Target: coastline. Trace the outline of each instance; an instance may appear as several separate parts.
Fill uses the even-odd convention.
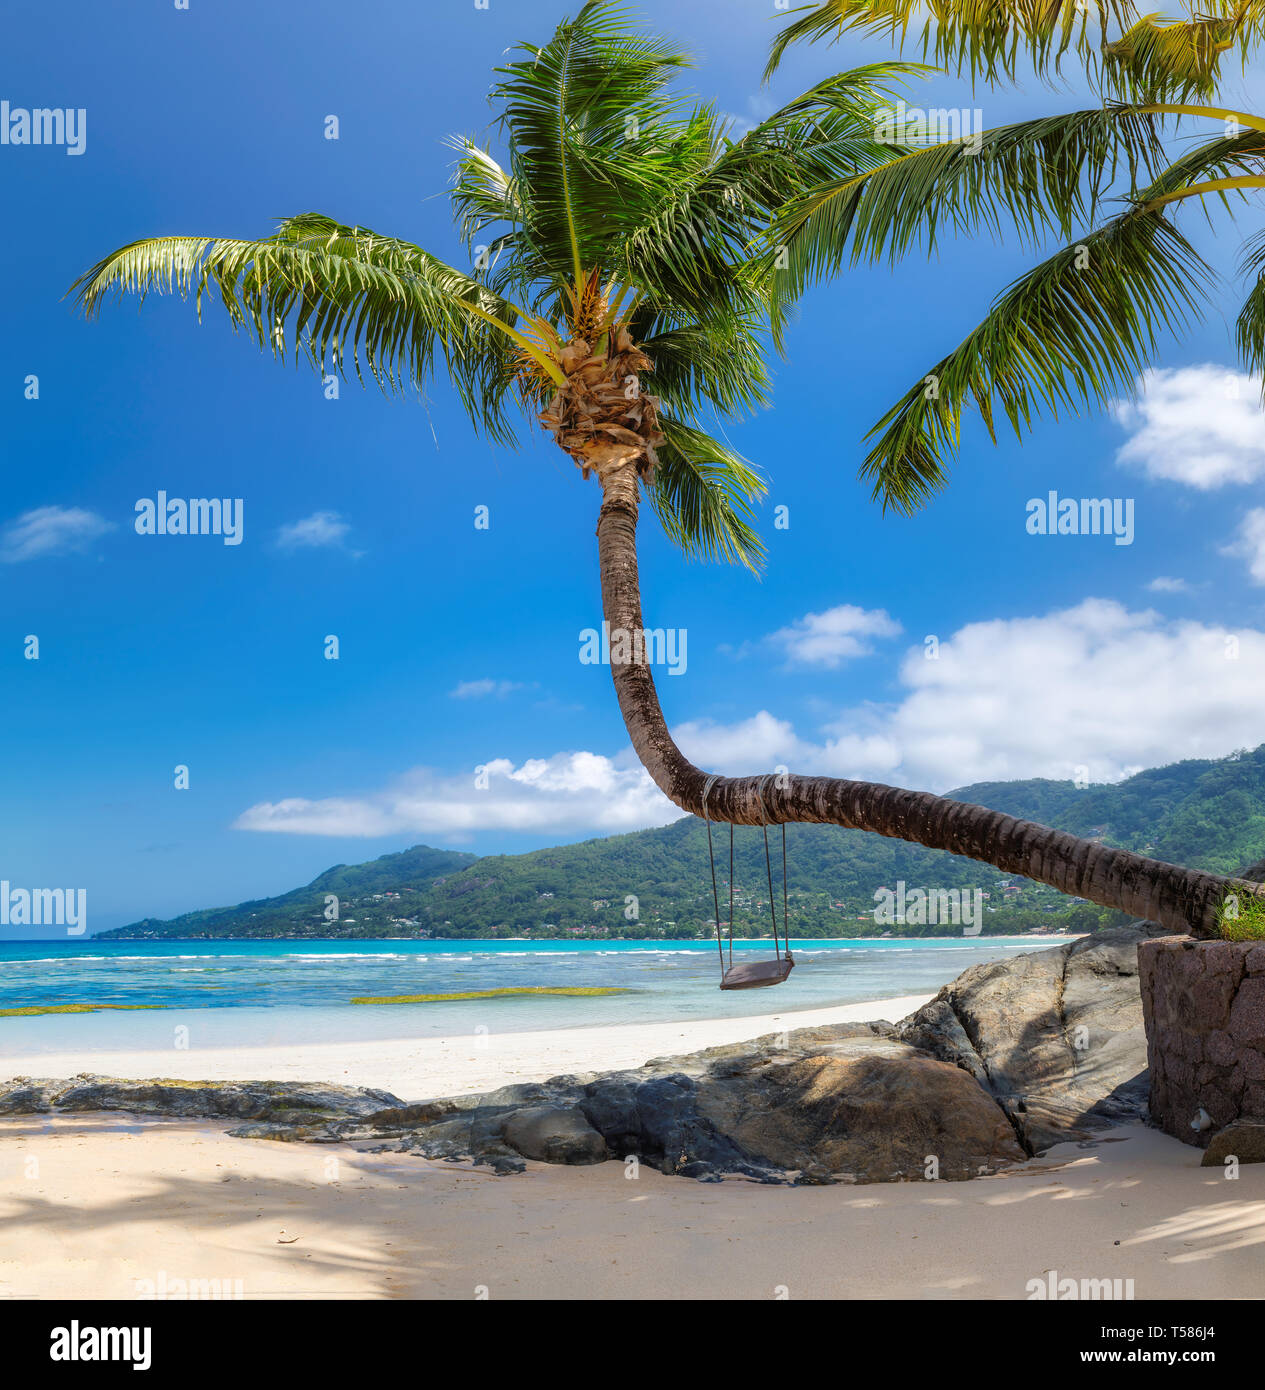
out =
[[[650,1058],[743,1041],[773,1032],[833,1024],[900,1020],[934,996],[919,993],[824,1008],[778,1011],[759,1015],[640,1024],[621,1023],[501,1034],[491,1031],[435,1037],[378,1039],[296,1045],[252,1045],[179,1049],[114,1049],[27,1053],[12,1047],[0,1052],[0,1080],[18,1076],[71,1077],[83,1072],[126,1078],[165,1077],[182,1080],[256,1080],[328,1082],[388,1090],[406,1102],[469,1093],[563,1074],[613,1070],[639,1066]]]
[[[1112,1281],[1125,1299],[1233,1300],[1252,1296],[1265,1237],[1265,1167],[1246,1167],[1232,1185],[1220,1171],[1200,1168],[1200,1151],[1142,1125],[1118,1126],[1100,1139],[1061,1144],[1024,1164],[966,1182],[767,1187],[738,1177],[702,1184],[642,1166],[633,1175],[618,1161],[576,1167],[528,1162],[524,1172],[503,1178],[469,1165],[347,1143],[294,1144],[228,1135],[237,1122],[90,1112],[0,1116],[0,1298],[305,1300],[310,1299],[832,1299],[1011,1300],[1048,1297],[1051,1280]],[[738,1017],[425,1038],[151,1050],[0,1054],[0,1074],[296,1080],[380,1087],[409,1102],[571,1073],[637,1066],[650,1058],[828,1023],[898,1021],[933,996],[906,994],[839,1006]]]

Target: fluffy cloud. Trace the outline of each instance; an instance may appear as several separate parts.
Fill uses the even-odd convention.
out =
[[[673,728],[673,735],[682,751],[698,766],[721,771],[738,768],[745,772],[765,772],[779,765],[792,765],[813,751],[801,741],[790,723],[776,718],[765,710],[750,718],[731,725],[718,724],[711,721],[691,721]]]
[[[94,512],[80,508],[46,506],[23,513],[0,530],[0,563],[15,563],[39,557],[83,550],[90,542],[112,528],[112,524]]]
[[[906,651],[897,673],[902,692],[893,702],[846,709],[809,734],[764,710],[730,725],[703,720],[684,723],[673,730],[682,750],[701,767],[732,775],[770,772],[782,764],[797,772],[880,781],[941,791],[975,782],[1034,777],[1115,781],[1139,769],[1187,758],[1218,756],[1265,740],[1260,691],[1265,688],[1265,632],[1167,620],[1154,611],[1131,611],[1114,600],[1090,599],[1073,608],[1041,616],[971,623],[942,641],[933,660],[921,645]],[[670,823],[680,815],[626,751],[615,758],[589,752],[568,752],[515,764],[505,758],[488,762],[483,787],[473,777],[416,770],[381,791],[349,796],[258,803],[239,816],[237,828],[344,836],[381,836],[409,833],[458,838],[480,830],[616,833]],[[1261,539],[1265,544],[1265,508],[1260,511]]]
[[[1147,370],[1136,382],[1137,401],[1116,401],[1112,407],[1115,418],[1131,435],[1117,452],[1117,462],[1139,468],[1149,477],[1178,482],[1206,491],[1233,483],[1250,483],[1265,476],[1265,414],[1261,407],[1261,380],[1211,363],[1192,367]]]
[[[1185,579],[1161,576],[1149,582],[1146,587],[1150,592],[1169,593],[1181,593],[1188,592],[1189,586]]]
[[[934,660],[919,646],[905,653],[898,672],[903,692],[894,702],[846,710],[807,737],[765,710],[733,725],[693,722],[675,730],[683,750],[699,764],[730,774],[765,772],[782,763],[797,771],[944,790],[978,781],[1044,776],[1067,780],[1084,768],[1092,781],[1115,781],[1135,770],[1184,758],[1217,756],[1265,741],[1265,722],[1259,692],[1265,685],[1265,633],[1167,621],[1153,611],[1132,612],[1117,602],[1097,599],[1046,616],[972,623],[941,642]]]
[[[279,548],[286,550],[313,548],[344,548],[350,525],[335,511],[319,511],[306,518],[282,526],[278,531],[276,541]]]
[[[1239,527],[1236,540],[1224,549],[1226,554],[1246,559],[1251,577],[1256,584],[1265,584],[1265,508],[1255,508],[1246,513]]]
[[[791,664],[818,666],[835,669],[848,659],[871,654],[873,647],[869,639],[897,636],[903,629],[885,610],[866,610],[854,605],[838,605],[821,613],[811,613],[789,626],[772,633],[766,640],[783,650]]]
[[[461,699],[477,699],[492,696],[501,698],[523,687],[522,683],[506,680],[495,680],[487,678],[461,682],[449,693],[452,698]]]
[[[642,768],[588,752],[568,752],[515,765],[508,759],[493,759],[478,772],[447,776],[417,768],[384,790],[355,796],[261,802],[244,811],[234,828],[304,834],[371,837],[410,833],[459,838],[480,830],[582,832],[612,834],[666,824],[682,815],[659,791]]]

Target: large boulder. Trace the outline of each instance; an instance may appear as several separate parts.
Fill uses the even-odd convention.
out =
[[[790,1034],[789,1058],[769,1049],[753,1051],[739,1066],[714,1067],[700,1087],[697,1113],[756,1162],[811,1175],[846,1175],[863,1182],[936,1176],[963,1180],[1025,1157],[1003,1112],[972,1079],[959,1069],[889,1038],[854,1036],[797,1045],[797,1034]]]
[[[1221,1167],[1229,1160],[1233,1159],[1240,1163],[1256,1163],[1265,1162],[1265,1120],[1241,1119],[1231,1122],[1213,1135],[1201,1161],[1201,1166],[1212,1167]]]
[[[967,1179],[1026,1157],[1003,1111],[965,1072],[897,1040],[888,1025],[845,1025],[801,1030],[694,1053],[654,1059],[639,1068],[587,1078],[570,1076],[463,1100],[466,1108],[461,1116],[435,1114],[424,1124],[406,1123],[395,1130],[393,1146],[416,1152],[467,1156],[506,1171],[506,1148],[523,1157],[573,1163],[632,1157],[664,1172],[708,1180],[737,1175],[763,1182],[868,1182],[931,1177]],[[374,1125],[339,1127],[346,1138],[375,1138]]]
[[[1154,923],[1138,923],[1095,933],[1071,943],[969,968],[928,1003],[899,1025],[900,1038],[968,1071],[1003,1107],[1028,1151],[1033,1152],[1113,1123],[1144,1118],[1147,1110],[1147,1059],[1137,961],[1139,943],[1165,933]]]

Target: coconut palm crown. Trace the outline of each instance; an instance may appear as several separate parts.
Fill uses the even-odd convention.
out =
[[[317,368],[368,374],[389,390],[425,386],[441,362],[476,426],[502,444],[512,444],[524,413],[536,417],[587,475],[632,460],[669,535],[690,552],[758,565],[762,550],[751,507],[764,486],[757,472],[716,437],[715,421],[766,404],[769,380],[764,343],[769,265],[754,254],[773,213],[796,191],[874,167],[901,152],[875,140],[876,114],[915,64],[878,64],[825,81],[735,140],[717,108],[673,94],[671,84],[689,60],[667,40],[639,35],[610,0],[591,0],[543,46],[525,45],[498,73],[490,98],[501,157],[476,140],[457,136],[452,208],[469,263],[460,266],[409,242],[312,212],[289,218],[258,241],[180,235],[145,239],[112,253],[76,282],[72,290],[90,316],[113,294],[177,293],[220,302],[232,321],[279,357],[305,357]]]

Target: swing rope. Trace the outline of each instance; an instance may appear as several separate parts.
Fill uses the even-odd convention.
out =
[[[771,873],[771,856],[767,833],[768,818],[763,796],[763,791],[768,779],[766,775],[757,787],[757,796],[760,803],[764,844],[766,855],[766,870],[770,899],[770,907],[776,958],[781,961],[781,952],[779,944],[775,902]],[[784,861],[784,888],[785,886],[785,859]]]
[[[732,968],[732,950],[734,919],[734,826],[731,821],[730,828],[729,885],[729,913],[728,930],[729,964]]]
[[[725,968],[725,959],[721,936],[718,900],[718,893],[714,861],[711,821],[707,814],[707,800],[709,792],[717,779],[717,775],[712,775],[708,779],[703,792],[703,817],[707,826],[708,843],[714,903],[716,936],[722,974]],[[731,828],[731,872],[730,876],[731,904],[730,935],[732,943],[732,825]]]

